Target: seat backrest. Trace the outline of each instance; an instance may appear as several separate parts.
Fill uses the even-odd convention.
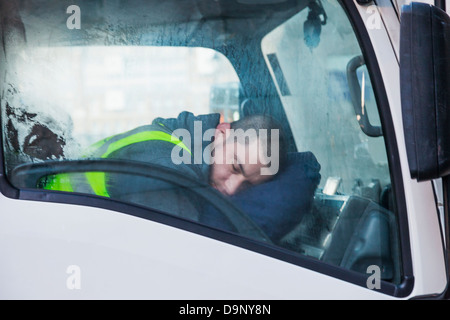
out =
[[[330,242],[324,253],[322,260],[329,263],[340,266],[344,268],[365,274],[370,266],[378,266],[381,272],[381,279],[398,283],[400,279],[395,278],[400,275],[399,246],[396,229],[397,229],[395,216],[392,212],[385,209],[373,202],[362,198],[351,197],[349,202],[340,215],[335,228],[331,233]]]

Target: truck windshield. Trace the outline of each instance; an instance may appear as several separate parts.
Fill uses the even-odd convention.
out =
[[[2,47],[0,51],[2,149],[6,176],[13,187],[48,194],[59,201],[99,206],[100,200],[123,205],[121,211],[133,214],[138,208],[148,210],[148,218],[153,219],[154,213],[189,221],[198,227],[253,239],[289,252],[294,256],[315,260],[365,275],[370,265],[379,268],[382,280],[397,284],[402,280],[395,197],[376,96],[371,85],[372,75],[365,65],[364,56],[353,27],[340,1],[302,0],[224,0],[78,1],[76,6],[60,0],[44,1],[38,0],[8,1],[0,1]],[[239,154],[241,148],[250,154],[264,157],[251,164]],[[217,150],[231,144],[234,150],[218,162]],[[239,129],[245,133],[243,140],[227,135]],[[254,139],[259,142],[259,149],[252,149]]]

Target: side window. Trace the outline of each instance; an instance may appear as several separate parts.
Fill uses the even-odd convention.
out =
[[[10,76],[5,84],[2,101],[3,129],[6,165],[9,179],[17,187],[79,193],[105,197],[142,206],[198,222],[202,210],[206,207],[226,217],[233,209],[233,203],[220,198],[208,184],[208,173],[195,160],[178,163],[194,153],[194,134],[200,133],[200,147],[204,145],[202,139],[206,130],[214,129],[219,123],[239,121],[239,80],[233,67],[224,55],[214,50],[200,47],[139,47],[99,46],[37,47],[29,46],[24,49],[22,56],[8,60],[14,62],[6,65],[10,75],[16,73],[18,78]],[[174,140],[176,129],[191,132],[193,137],[184,136]],[[47,74],[45,80],[40,79],[42,74]],[[172,151],[182,145],[178,153]]]
[[[329,263],[366,274],[369,265],[379,266],[383,279],[397,284],[401,278],[396,218],[395,199],[392,191],[388,159],[375,96],[372,88],[370,75],[365,65],[362,52],[348,17],[337,1],[322,1],[324,7],[316,12],[323,25],[316,25],[315,33],[311,33],[311,18],[314,14],[310,8],[301,12],[268,34],[262,41],[262,50],[283,104],[299,152],[311,152],[320,164],[321,181],[315,194],[313,209],[305,215],[297,228],[283,239],[283,244],[301,253]]]

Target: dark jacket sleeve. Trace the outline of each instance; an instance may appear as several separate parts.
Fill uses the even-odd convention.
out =
[[[156,118],[153,122],[153,124],[158,124],[162,125],[172,131],[179,129],[186,129],[191,135],[191,146],[187,146],[193,151],[194,135],[196,132],[196,127],[201,133],[201,138],[202,138],[206,130],[210,129],[214,129],[218,126],[220,119],[220,114],[216,113],[212,114],[200,115],[196,116],[190,112],[184,111],[176,118],[170,118],[166,119],[162,118]],[[204,141],[202,139],[202,151],[212,142],[210,141]],[[200,140],[197,136],[196,138]]]
[[[194,193],[184,190],[177,186],[176,181],[172,183],[148,177],[143,177],[111,173],[108,176],[108,190],[111,197],[145,205],[152,208],[157,208],[163,211],[175,214],[183,215],[183,210],[180,209],[188,202],[195,203],[199,202]],[[165,141],[150,140],[142,142],[128,145],[111,154],[108,158],[121,159],[142,162],[153,165],[165,167],[183,176],[188,176],[195,180],[207,182],[208,176],[203,169],[205,166],[193,164],[174,164],[171,158],[171,155],[174,145]],[[172,118],[168,119],[158,118],[153,121],[152,125],[139,128],[136,129],[136,133],[143,130],[161,130],[161,126],[165,128],[165,132],[170,133],[178,129],[185,129],[192,135],[191,144],[194,140],[195,126],[201,127],[201,136],[208,129],[216,127],[221,116],[217,114],[195,116],[191,113],[187,112],[183,112],[176,118]],[[193,150],[192,144],[189,148]],[[211,142],[204,142],[207,145]]]

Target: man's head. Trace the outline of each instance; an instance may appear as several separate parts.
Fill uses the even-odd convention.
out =
[[[232,123],[222,123],[217,126],[214,138],[214,149],[213,151],[214,161],[211,166],[210,175],[210,182],[212,186],[222,193],[228,195],[233,195],[238,191],[249,186],[263,183],[273,178],[278,172],[285,162],[287,156],[285,139],[282,128],[272,117],[265,115],[251,115]]]

